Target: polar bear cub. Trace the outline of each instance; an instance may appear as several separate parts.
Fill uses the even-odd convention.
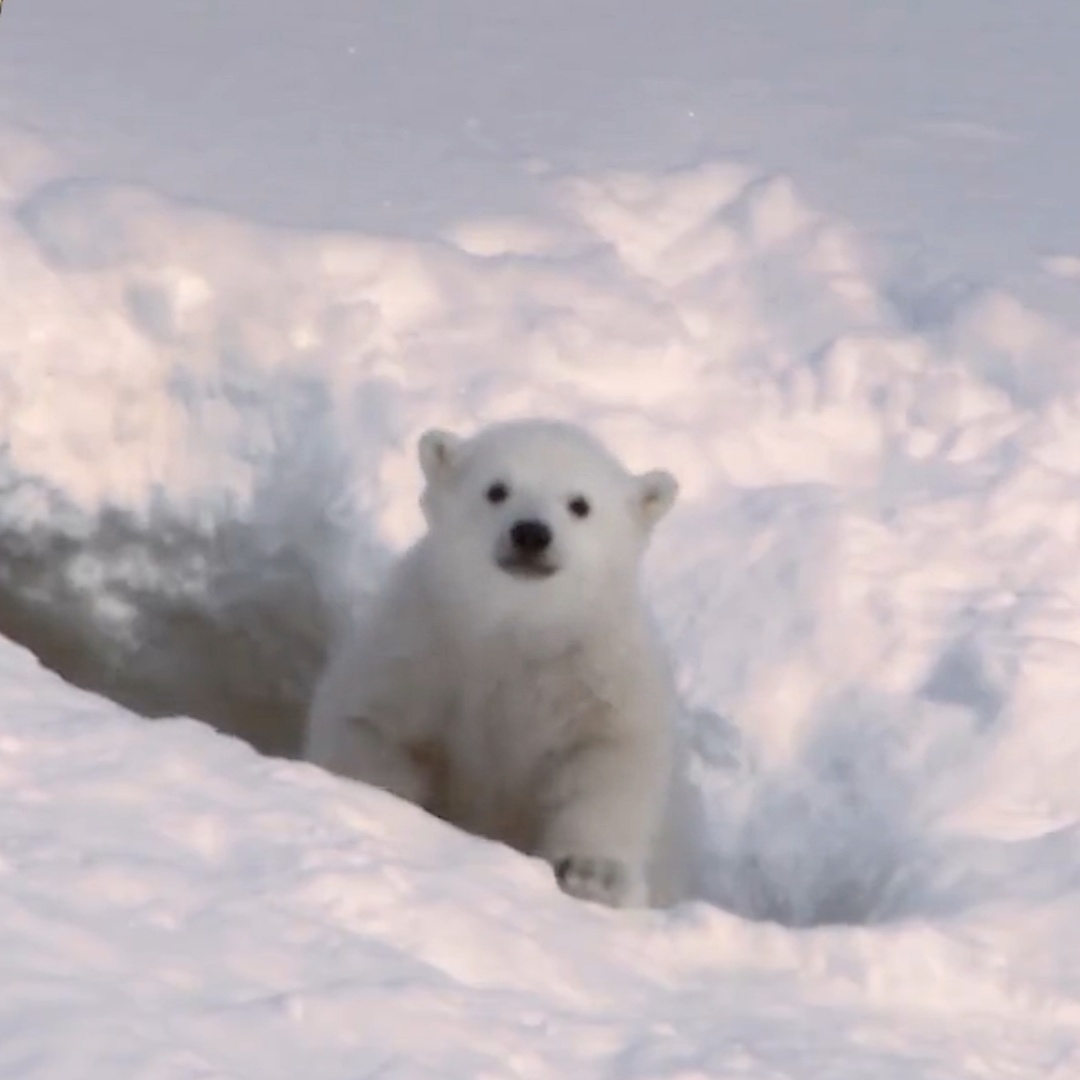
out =
[[[668,903],[680,895],[683,885],[679,823],[675,692],[640,594],[638,567],[652,528],[672,504],[678,487],[663,470],[632,476],[597,442],[576,426],[532,419],[493,426],[468,439],[430,430],[418,442],[427,533],[400,560],[359,626],[333,654],[317,686],[308,721],[305,757],[331,770],[384,788],[475,834],[498,840],[549,861],[562,888],[571,895],[615,906]]]

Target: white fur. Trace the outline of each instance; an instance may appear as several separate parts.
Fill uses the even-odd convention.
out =
[[[632,477],[598,444],[577,428],[543,420],[494,426],[467,440],[441,432],[425,433],[418,448],[426,485],[422,500],[429,531],[398,563],[364,621],[333,655],[316,690],[309,719],[306,757],[336,772],[385,788],[474,833],[500,840],[550,860],[567,892],[614,905],[669,902],[681,892],[681,843],[673,810],[676,792],[675,701],[670,676],[639,595],[638,565],[651,529],[675,499],[675,481],[663,471]],[[550,576],[521,578],[503,568],[514,522],[543,521],[554,535],[543,562],[557,568]],[[589,500],[588,516],[574,516],[569,504],[577,495]],[[507,497],[496,505],[486,495],[496,482],[506,486]]]

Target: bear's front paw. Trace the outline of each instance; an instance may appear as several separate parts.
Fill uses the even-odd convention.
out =
[[[616,859],[598,856],[565,856],[554,861],[555,876],[561,888],[568,894],[577,898],[616,907],[624,907],[640,902],[642,890],[635,875],[626,864]]]

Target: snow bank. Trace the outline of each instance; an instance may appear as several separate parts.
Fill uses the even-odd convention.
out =
[[[1037,891],[958,921],[909,920],[895,927],[795,932],[695,905],[674,913],[615,913],[563,897],[540,862],[465,836],[397,800],[297,763],[274,761],[188,720],[147,723],[59,681],[19,648],[0,642],[0,956],[0,1074],[29,1080],[134,1077],[161,1080],[230,1077],[506,1077],[871,1076],[884,1080],[999,1075],[1064,1078],[1075,1075],[1080,1003],[1080,965],[1060,946],[1075,926],[1076,904]],[[1032,854],[1031,871],[1077,855],[1076,841]]]
[[[588,424],[637,466],[665,465],[679,473],[685,496],[651,563],[654,590],[700,745],[701,785],[712,817],[710,894],[736,910],[791,922],[860,921],[918,909],[939,838],[958,829],[1022,837],[1077,820],[1080,743],[1069,722],[1080,696],[1076,484],[1077,339],[999,292],[924,296],[878,280],[850,230],[808,207],[789,181],[723,162],[668,175],[608,175],[555,182],[544,218],[463,222],[436,242],[269,229],[117,185],[45,175],[24,134],[0,220],[0,415],[0,631],[29,645],[62,674],[148,715],[193,715],[274,752],[288,752],[329,631],[419,526],[414,438],[430,424],[466,429],[502,417],[545,412]]]
[[[328,634],[419,526],[413,443],[420,431],[542,412],[588,424],[636,466],[673,468],[684,498],[656,544],[649,583],[678,666],[705,819],[701,873],[709,906],[625,917],[570,904],[538,863],[457,834],[386,796],[264,757],[187,720],[145,725],[41,672],[14,646],[1,648],[0,948],[14,989],[0,996],[0,1073],[31,1076],[343,1076],[380,1068],[385,1076],[727,1075],[842,1061],[854,1076],[955,1076],[964,1053],[1013,1064],[1020,1076],[1072,1076],[1080,1011],[1080,963],[1060,948],[1080,915],[1078,571],[1077,339],[1004,293],[928,290],[882,277],[847,226],[810,208],[791,182],[724,161],[667,174],[600,174],[555,181],[537,218],[464,221],[430,241],[270,229],[124,186],[67,177],[26,132],[0,143],[0,630],[69,679],[149,716],[194,716],[271,752],[288,753]],[[994,1019],[973,1030],[950,1015],[957,1001]],[[60,1034],[75,1025],[79,1059],[65,1060]],[[848,926],[796,933],[774,924]]]
[[[726,3],[509,5],[324,1],[310,17],[265,0],[198,5],[8,3],[0,31],[0,635],[26,644],[62,675],[149,716],[191,715],[274,753],[288,753],[328,634],[418,526],[412,442],[419,430],[545,411],[590,425],[635,463],[677,470],[685,493],[653,553],[650,586],[678,664],[703,811],[703,903],[662,914],[612,914],[569,902],[538,863],[456,833],[389,798],[253,750],[192,720],[146,721],[66,684],[0,639],[0,1075],[21,1080],[423,1077],[813,1078],[1075,1080],[1080,1074],[1080,865],[1077,446],[1076,4]],[[354,231],[272,230],[245,218]],[[155,195],[187,195],[232,216]]]

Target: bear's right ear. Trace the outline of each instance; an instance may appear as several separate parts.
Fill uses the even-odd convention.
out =
[[[463,439],[457,435],[441,430],[429,430],[422,435],[418,444],[419,461],[427,483],[434,485],[446,477],[452,471],[458,460]]]
[[[674,476],[665,470],[658,469],[646,473],[635,478],[637,487],[637,497],[639,512],[646,528],[650,528],[665,515],[674,502],[678,492],[678,484]]]

